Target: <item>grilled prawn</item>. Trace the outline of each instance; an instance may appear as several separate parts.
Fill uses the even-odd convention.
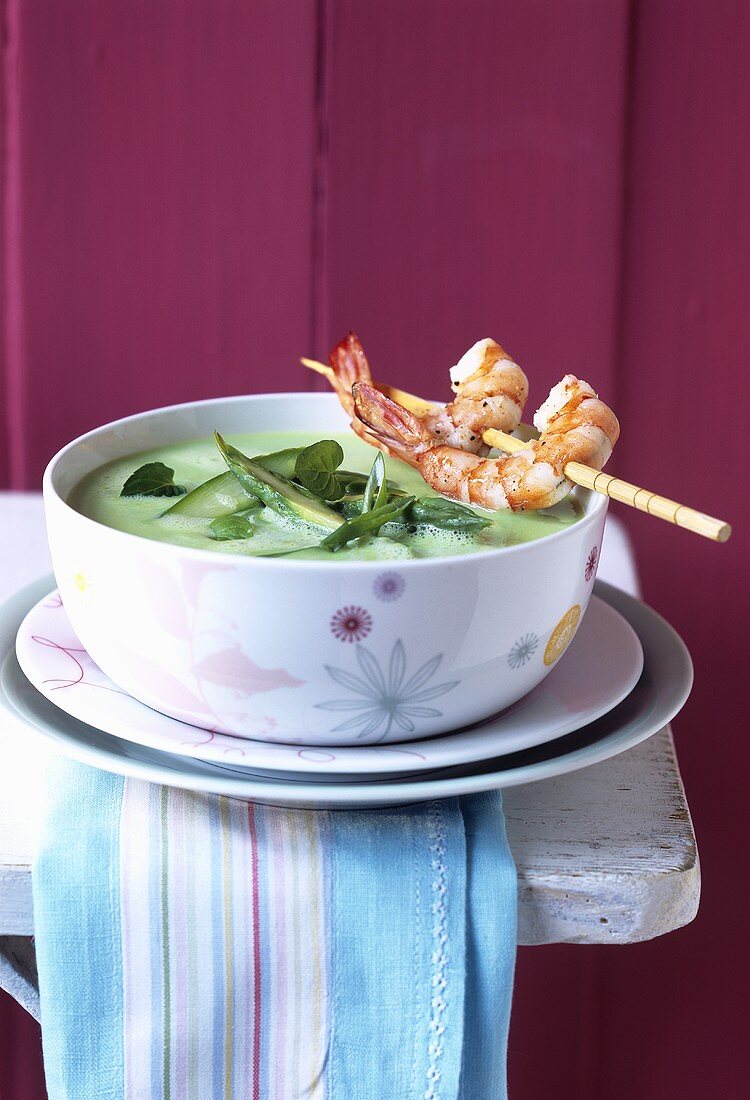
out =
[[[434,409],[417,418],[426,430],[435,440],[448,446],[477,454],[486,454],[488,449],[482,442],[482,434],[488,427],[511,432],[518,426],[528,394],[528,381],[523,371],[493,339],[483,339],[474,344],[450,371],[456,396],[452,402]],[[352,386],[358,383],[372,384],[371,371],[361,343],[355,332],[351,332],[329,353],[329,363],[333,372],[333,385],[342,405],[352,420],[353,430],[362,437],[362,424],[355,414]]]
[[[469,453],[455,446],[443,444],[426,423],[364,381],[353,383],[354,413],[373,439],[390,453],[418,469],[425,481],[441,494],[488,509],[521,511],[550,507],[565,497],[573,486],[562,471],[568,462],[577,461],[600,470],[605,465],[619,436],[619,424],[613,412],[597,396],[589,384],[567,374],[552,390],[548,398],[535,414],[534,425],[542,433],[522,450],[506,457],[488,458]]]

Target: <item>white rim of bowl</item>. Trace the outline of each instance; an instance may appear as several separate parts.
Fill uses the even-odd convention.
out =
[[[588,489],[590,503],[581,519],[561,530],[530,541],[509,546],[484,549],[467,554],[429,558],[360,560],[333,562],[304,559],[290,560],[268,557],[223,554],[219,551],[182,546],[176,543],[163,542],[126,532],[99,522],[72,508],[57,490],[53,481],[57,466],[75,449],[90,442],[106,431],[181,410],[233,403],[240,399],[262,402],[283,399],[305,399],[328,404],[338,400],[334,394],[295,391],[290,393],[245,394],[163,406],[106,423],[70,441],[51,458],[43,474],[43,492],[85,525],[108,531],[117,539],[147,545],[157,553],[172,554],[177,550],[181,555],[197,561],[229,560],[241,568],[304,571],[330,571],[333,564],[340,570],[356,572],[381,572],[384,567],[409,570],[435,568],[441,565],[483,561],[529,551],[533,547],[567,539],[591,526],[607,508],[609,497]]]

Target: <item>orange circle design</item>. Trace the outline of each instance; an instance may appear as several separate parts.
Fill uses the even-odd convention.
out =
[[[574,635],[581,615],[581,606],[576,604],[571,607],[560,620],[552,632],[544,652],[544,665],[549,666],[556,662],[566,650]]]

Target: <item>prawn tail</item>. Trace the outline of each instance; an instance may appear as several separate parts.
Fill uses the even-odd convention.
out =
[[[356,333],[352,331],[331,350],[329,356],[329,363],[333,371],[336,382],[337,388],[349,395],[353,384],[359,381],[370,382],[372,377],[368,361],[361,343]]]
[[[366,382],[356,382],[352,389],[356,417],[364,424],[371,435],[386,447],[389,452],[410,461],[433,444],[430,434],[417,417],[404,407],[396,403]]]

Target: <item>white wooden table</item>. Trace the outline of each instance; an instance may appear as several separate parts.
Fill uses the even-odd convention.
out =
[[[645,743],[613,759],[555,779],[508,789],[505,794],[507,828],[519,876],[519,943],[631,943],[661,935],[688,923],[696,915],[700,890],[700,874],[695,839],[669,728]],[[0,731],[0,983],[38,1018],[38,999],[34,959],[31,872],[48,749],[35,738],[28,738],[20,721]],[[49,570],[40,499],[36,494],[0,494],[0,525],[4,543],[0,573],[0,599]],[[637,581],[630,550],[622,528],[610,519],[601,557],[599,576],[635,594]]]

